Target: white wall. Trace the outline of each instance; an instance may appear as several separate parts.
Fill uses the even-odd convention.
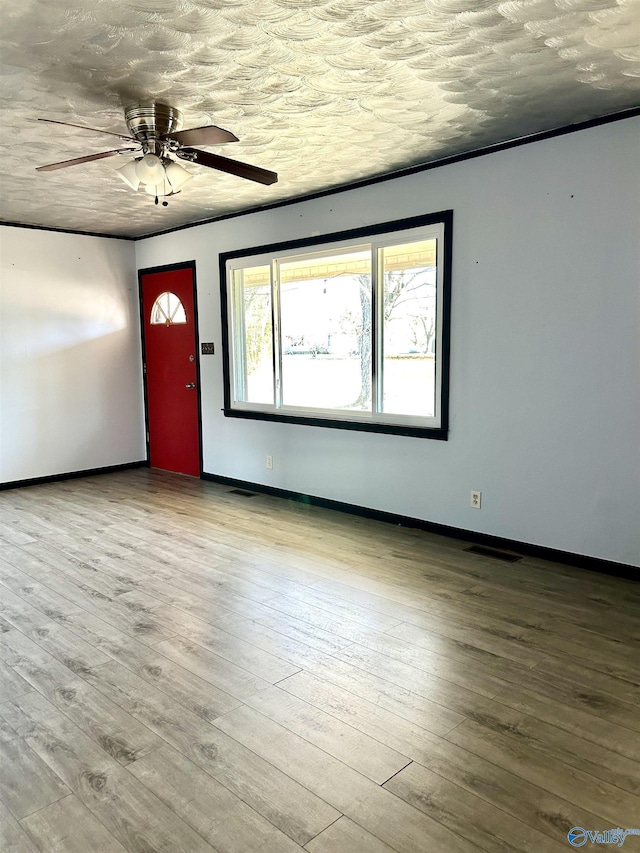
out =
[[[325,198],[197,227],[136,243],[138,267],[196,259],[201,340],[216,342],[216,355],[201,357],[205,469],[209,473],[260,483],[540,545],[636,565],[640,563],[639,318],[639,255],[640,211],[637,160],[638,119],[630,119]],[[454,209],[450,434],[448,442],[227,418],[220,413],[223,401],[218,253],[446,209]],[[482,510],[469,508],[469,490],[483,490]],[[265,454],[273,455],[273,471],[265,471]]]
[[[0,350],[0,481],[8,482],[126,463],[145,459],[144,425],[135,252],[132,242],[3,226],[0,230],[0,319],[2,332]]]

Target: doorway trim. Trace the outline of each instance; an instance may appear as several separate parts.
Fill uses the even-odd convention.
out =
[[[143,276],[151,274],[170,272],[180,270],[191,269],[192,279],[194,316],[194,327],[196,358],[196,377],[198,444],[198,455],[199,477],[203,478],[202,406],[201,393],[199,322],[197,292],[196,263],[194,259],[177,263],[146,268],[138,269],[138,287],[143,384],[146,458],[147,466],[150,462],[149,419],[146,362],[145,320],[143,301]]]

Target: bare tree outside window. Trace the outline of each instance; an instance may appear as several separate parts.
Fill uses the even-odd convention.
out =
[[[426,267],[415,270],[384,272],[383,283],[382,308],[383,328],[387,330],[394,319],[405,321],[404,335],[407,340],[406,353],[410,354],[411,347],[427,356],[429,348],[435,334],[435,267]],[[360,393],[353,407],[371,406],[372,371],[372,342],[371,327],[372,305],[371,276],[358,276],[361,313],[360,321],[363,333],[359,339],[360,379]],[[426,313],[428,300],[433,301],[433,313]]]

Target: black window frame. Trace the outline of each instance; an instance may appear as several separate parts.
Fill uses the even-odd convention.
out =
[[[302,425],[400,435],[447,441],[449,429],[450,328],[453,230],[453,209],[438,212],[380,223],[366,227],[229,251],[219,254],[224,398],[223,412],[225,417],[298,424]],[[233,407],[230,347],[229,312],[229,291],[227,277],[227,262],[235,259],[294,250],[316,250],[323,245],[341,241],[360,240],[398,231],[402,231],[437,224],[444,225],[441,322],[440,425],[434,427],[395,423],[385,423],[291,414],[275,411],[263,411]]]

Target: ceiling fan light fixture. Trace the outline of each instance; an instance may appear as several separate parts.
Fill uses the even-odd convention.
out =
[[[171,195],[174,191],[170,183],[164,178],[159,184],[146,184],[144,187],[144,191],[151,196],[156,198]]]
[[[132,190],[137,191],[140,185],[140,181],[136,169],[138,161],[137,160],[133,160],[116,170],[116,173]]]
[[[176,162],[172,161],[165,166],[166,178],[174,191],[178,191],[187,181],[194,177],[192,173],[191,173]]]
[[[138,178],[141,183],[155,185],[161,183],[164,178],[164,168],[161,159],[156,155],[148,152],[144,157],[136,162],[135,170]]]

